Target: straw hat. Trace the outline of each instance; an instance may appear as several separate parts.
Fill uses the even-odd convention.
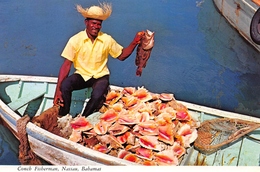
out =
[[[107,3],[100,3],[100,6],[92,6],[88,8],[85,8],[85,9],[80,5],[76,5],[77,11],[82,14],[83,17],[87,18],[91,18],[101,20],[105,20],[111,15],[112,11],[112,5]]]

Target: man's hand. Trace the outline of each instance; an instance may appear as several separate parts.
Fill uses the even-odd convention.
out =
[[[53,102],[54,105],[58,105],[63,107],[64,106],[63,102],[62,93],[60,90],[60,86],[63,80],[67,77],[68,77],[68,73],[69,74],[72,63],[73,62],[67,59],[65,59],[60,69],[59,75],[58,77],[58,81],[56,87],[56,89]]]
[[[58,105],[63,107],[64,106],[63,101],[62,95],[61,91],[56,91],[56,92],[53,103],[54,105]]]
[[[134,42],[137,44],[139,44],[145,32],[143,31],[139,31],[141,32],[137,32],[136,36],[135,34]]]
[[[142,38],[145,33],[144,31],[139,31],[141,32],[137,32],[134,38],[131,43],[130,43],[128,47],[123,48],[123,50],[121,54],[118,58],[119,60],[123,61],[129,57],[130,56],[137,45],[141,43],[140,42]]]

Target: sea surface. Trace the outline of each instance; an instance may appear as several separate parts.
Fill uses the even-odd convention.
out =
[[[237,32],[219,13],[211,0],[109,0],[113,6],[112,16],[108,20],[104,21],[102,31],[111,35],[123,46],[128,46],[134,37],[136,32],[147,29],[155,32],[155,44],[151,56],[140,78],[135,75],[135,52],[124,62],[111,58],[108,63],[111,74],[111,84],[122,86],[132,86],[139,87],[143,86],[150,91],[159,93],[166,92],[174,93],[176,99],[252,116],[260,117],[260,54],[247,42]],[[41,0],[7,0],[0,0],[0,74],[14,74],[48,76],[57,76],[63,59],[60,55],[69,38],[76,33],[84,29],[84,18],[76,11],[75,4],[80,4],[85,7],[98,3],[98,0],[55,0],[51,1]],[[19,143],[5,126],[0,125],[0,165],[19,165],[18,150]]]

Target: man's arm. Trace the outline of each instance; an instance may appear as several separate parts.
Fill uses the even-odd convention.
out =
[[[129,57],[132,53],[137,45],[139,44],[142,37],[144,33],[145,32],[141,31],[139,32],[138,32],[135,36],[134,40],[130,43],[128,47],[124,48],[123,48],[122,52],[118,58],[119,60],[123,61]]]
[[[62,105],[63,101],[62,94],[60,90],[60,87],[63,80],[68,77],[71,67],[72,62],[69,60],[65,59],[65,60],[62,65],[59,72],[58,80],[55,93],[53,104],[54,102],[54,105],[57,105],[64,106]]]

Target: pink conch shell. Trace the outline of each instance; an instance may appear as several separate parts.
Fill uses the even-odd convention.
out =
[[[130,145],[134,145],[135,143],[135,137],[131,132],[127,132],[123,134],[124,135],[117,136],[117,140],[122,144],[126,143]]]
[[[96,138],[101,142],[99,143],[106,144],[110,144],[111,138],[110,140],[110,135],[97,135]]]
[[[177,101],[173,99],[172,101],[167,102],[167,104],[171,107],[172,107],[177,111],[187,111],[188,110],[187,107],[182,104],[177,102]]]
[[[136,149],[136,155],[139,157],[143,159],[152,160],[153,156],[153,151],[150,149],[148,149],[140,147]]]
[[[73,120],[73,122],[72,120],[70,124],[73,129],[76,130],[86,131],[91,129],[93,128],[92,124],[84,117],[81,116],[77,117]]]
[[[165,93],[161,93],[159,96],[160,99],[164,101],[170,101],[174,99],[174,95],[173,94]]]
[[[97,135],[95,131],[93,130],[95,129],[92,129],[88,131],[84,131],[83,133],[90,136],[96,136]]]
[[[142,146],[137,142],[137,144],[133,145],[127,145],[125,148],[126,151],[135,152],[136,152],[136,148],[137,149]]]
[[[155,121],[151,120],[148,121],[139,123],[138,126],[139,133],[143,135],[158,135],[159,131],[158,132],[158,127]]]
[[[159,100],[160,94],[156,93],[151,93],[153,92],[150,93],[152,97],[152,100],[156,101]]]
[[[68,138],[71,134],[72,130],[72,128],[70,124],[73,119],[71,115],[67,114],[67,115],[60,117],[59,116],[57,122],[58,124],[58,128],[61,128],[60,132],[61,132],[64,138]]]
[[[186,148],[186,147],[190,147],[190,143],[194,142],[196,139],[198,135],[197,134],[197,130],[195,128],[191,128],[190,125],[186,124],[182,125],[184,126],[181,126],[177,132],[178,135],[181,136],[182,145]]]
[[[124,133],[128,130],[130,129],[130,128],[124,125],[122,125],[117,122],[115,122],[108,130],[109,133],[116,136],[117,135],[123,134]]]
[[[189,111],[177,111],[176,115],[176,119],[181,120],[185,120],[190,121],[191,119],[191,117],[189,113],[187,112]]]
[[[155,120],[158,125],[161,125],[172,124],[172,115],[168,113],[164,112],[165,113],[161,113],[161,114],[157,116]]]
[[[159,103],[161,104],[157,104],[157,108],[160,112],[161,111],[167,107],[167,104],[165,103]]]
[[[134,96],[138,98],[143,98],[147,96],[148,92],[148,90],[143,87],[138,87],[138,89],[133,93],[133,97]]]
[[[143,136],[139,131],[139,126],[137,125],[136,124],[133,128],[132,133],[133,131],[133,133],[136,137],[140,137]]]
[[[106,97],[106,101],[109,101],[113,99],[118,97],[120,94],[120,93],[114,90],[112,90],[109,92],[108,93]]]
[[[166,150],[162,151],[158,153],[155,154],[155,161],[160,165],[173,165],[177,166],[179,164],[177,156],[176,156],[172,150]]]
[[[137,156],[131,153],[130,153],[126,155],[125,155],[123,159],[133,162],[137,162],[139,159]]]
[[[104,120],[103,121],[112,123],[116,121],[118,118],[118,114],[114,109],[110,109],[108,110],[103,114],[100,116],[100,120]]]
[[[96,125],[95,123],[94,130],[98,135],[102,135],[107,133],[108,129],[108,128],[111,124],[112,123],[108,123],[103,121],[99,121]]]
[[[126,143],[130,145],[135,145],[136,136],[130,132],[126,132],[130,134],[127,134],[127,139]]]
[[[140,103],[139,107],[138,112],[142,112],[140,113],[144,112],[148,112],[150,116],[155,116],[153,114],[156,110],[156,108],[149,102],[140,102]]]
[[[170,114],[171,118],[171,120],[174,120],[176,117],[176,111],[171,107],[166,107],[162,109],[158,112],[162,113],[166,113]]]
[[[169,148],[175,153],[173,154],[176,154],[178,158],[185,154],[186,153],[186,149],[182,146],[180,146],[180,144],[176,142],[174,142],[173,146]]]
[[[117,135],[117,139],[121,144],[125,144],[125,143],[129,145],[134,145],[135,143],[135,137],[136,139],[135,134],[134,136],[131,132],[127,132],[122,135],[118,136]]]
[[[189,142],[192,143],[197,139],[198,135],[197,131],[194,127],[192,130],[191,136],[190,134]]]
[[[191,134],[192,132],[190,125],[186,124],[183,125],[179,128],[177,132],[179,134],[177,135],[184,136]]]
[[[119,149],[118,156],[117,157],[121,159],[122,159],[128,154],[130,154],[130,152],[123,149],[121,149],[120,151]]]
[[[114,103],[116,104],[112,105],[112,109],[116,111],[114,112],[121,112],[123,109],[124,105],[121,103]]]
[[[123,135],[117,136],[117,140],[122,144],[126,143],[129,136],[130,136],[130,132],[125,132]]]
[[[136,90],[136,88],[134,87],[124,87],[123,92],[122,90],[123,94],[127,94],[132,95]]]
[[[110,104],[111,105],[117,102],[122,96],[122,94],[121,93],[114,90],[112,90],[107,94],[106,99],[106,104]]]
[[[82,132],[81,130],[72,130],[72,134],[70,135],[69,140],[70,140],[74,142],[78,142],[82,140],[82,134],[81,136]]]
[[[138,99],[136,97],[132,96],[125,96],[127,97],[122,97],[121,100],[122,100],[124,104],[127,108],[135,105],[136,103],[137,105]]]
[[[110,149],[105,145],[100,144],[96,144],[92,149],[106,154],[107,153],[111,150],[112,149]]]
[[[126,114],[122,113],[119,117],[117,122],[120,124],[126,124],[130,125],[138,123],[138,122],[135,115],[131,113]]]
[[[143,112],[141,110],[146,107],[146,104],[144,102],[138,101],[136,101],[138,102],[134,105],[130,107],[127,107],[127,110],[132,112],[133,113]]]
[[[123,148],[122,144],[119,142],[115,136],[109,135],[110,143],[110,147],[114,149],[121,148]]]
[[[148,149],[156,150],[160,151],[161,147],[159,145],[158,138],[155,136],[141,136],[139,139],[139,141],[140,145]]]
[[[83,142],[85,145],[85,147],[92,148],[97,144],[101,142],[96,138],[98,137],[94,136],[90,136],[88,137],[83,137]]]
[[[159,126],[158,129],[159,127],[159,133],[158,138],[159,140],[164,142],[165,143],[169,143],[167,144],[173,145],[174,141],[174,134],[172,126],[172,124],[167,124],[163,126]]]
[[[152,95],[148,92],[148,90],[143,87],[140,88],[140,86],[132,95],[136,97],[143,102],[144,102],[148,101],[152,99]]]
[[[150,120],[150,116],[149,112],[140,112],[142,113],[137,113],[135,114],[136,118],[137,121],[140,122],[145,122]]]
[[[142,165],[147,166],[157,166],[157,163],[152,160],[143,160],[145,161],[141,162]]]
[[[149,103],[151,108],[156,109],[158,109],[158,106],[163,102],[161,100],[157,99]]]

